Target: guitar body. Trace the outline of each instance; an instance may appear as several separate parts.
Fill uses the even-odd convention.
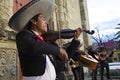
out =
[[[99,59],[99,55],[98,54],[94,54],[94,56],[98,61]]]
[[[81,65],[87,67],[91,69],[96,69],[98,62],[98,61],[94,59],[94,58],[89,55],[88,56],[90,57],[88,57],[85,55],[80,55],[79,62]]]

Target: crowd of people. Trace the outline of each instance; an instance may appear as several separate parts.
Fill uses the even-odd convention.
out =
[[[88,46],[87,50],[87,54],[86,53],[85,51],[81,50],[80,51],[81,44],[79,40],[79,36],[81,35],[82,31],[82,29],[81,28],[77,28],[72,40],[68,46],[64,48],[59,45],[59,38],[57,38],[51,41],[44,41],[44,39],[42,36],[42,34],[46,33],[48,29],[48,21],[50,18],[52,14],[54,7],[54,0],[33,0],[25,6],[13,15],[9,22],[9,26],[14,29],[18,31],[18,33],[16,36],[16,42],[19,56],[20,64],[22,75],[22,79],[25,80],[65,80],[64,72],[66,69],[66,68],[65,64],[69,61],[72,61],[68,64],[70,64],[74,77],[74,80],[84,80],[84,72],[83,65],[78,62],[80,62],[79,58],[81,58],[78,56],[83,55],[90,55],[99,62],[101,74],[101,80],[103,80],[103,73],[104,67],[106,67],[107,73],[107,78],[110,79],[109,72],[109,68],[107,60],[108,56],[106,52],[105,48],[101,47],[98,52],[95,51],[93,47],[94,46]],[[97,80],[96,76],[97,74],[97,66],[96,69],[92,69],[92,80]],[[96,58],[95,55],[98,55],[99,57],[100,58]],[[43,4],[46,3],[47,5]]]

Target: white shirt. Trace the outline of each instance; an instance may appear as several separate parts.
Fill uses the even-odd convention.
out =
[[[23,76],[23,80],[55,80],[56,78],[56,74],[55,69],[48,56],[46,54],[46,64],[45,73],[41,76],[37,76],[33,77],[35,76],[31,77],[27,77]]]

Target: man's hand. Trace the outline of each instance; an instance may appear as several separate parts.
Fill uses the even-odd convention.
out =
[[[60,48],[60,58],[65,62],[69,61],[68,60],[68,56],[66,51],[62,48]]]
[[[74,36],[74,39],[77,40],[80,35],[82,31],[81,28],[77,28]]]

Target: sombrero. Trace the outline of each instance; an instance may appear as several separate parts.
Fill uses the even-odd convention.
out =
[[[39,13],[43,13],[45,17],[46,20],[48,21],[50,18],[53,12],[55,4],[55,1],[53,0],[33,0],[24,6],[13,15],[10,19],[8,23],[9,26],[13,29],[19,31],[23,29],[27,24],[31,18]]]

